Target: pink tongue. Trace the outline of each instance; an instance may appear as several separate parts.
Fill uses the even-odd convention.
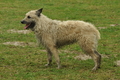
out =
[[[27,25],[23,28],[26,29],[27,29],[30,24],[25,24]]]

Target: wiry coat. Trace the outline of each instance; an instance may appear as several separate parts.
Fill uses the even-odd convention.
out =
[[[42,14],[41,15],[41,16],[36,25],[36,27],[34,27],[34,32],[35,30],[36,38],[39,40],[37,41],[43,44],[43,45],[47,47],[48,45],[48,43],[53,44],[57,47],[64,46],[62,45],[69,44],[75,42],[79,42],[81,46],[81,47],[88,46],[95,48],[96,48],[98,39],[100,39],[100,34],[98,30],[90,23],[89,23],[82,21],[61,21],[53,20],[48,18]]]
[[[97,45],[98,41],[100,38],[100,34],[98,30],[90,23],[82,21],[76,20],[77,21],[71,20],[65,21],[53,20],[47,17],[41,13],[38,14],[40,14],[39,17],[35,15],[37,11],[35,10],[33,11],[31,11],[26,14],[26,16],[30,16],[34,18],[33,21],[37,24],[32,29],[35,33],[38,43],[40,43],[45,46],[48,52],[48,64],[46,65],[50,65],[50,64],[52,60],[52,53],[55,57],[58,65],[58,69],[60,66],[60,62],[59,57],[57,52],[57,48],[58,48],[64,45],[70,44],[76,42],[80,45],[82,49],[92,57],[95,62],[95,67],[92,69],[95,70],[100,67],[101,57],[99,53],[97,51]],[[27,20],[26,18],[23,20]]]

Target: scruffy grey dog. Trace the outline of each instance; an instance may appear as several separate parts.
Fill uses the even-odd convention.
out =
[[[100,68],[101,60],[101,56],[99,52],[97,50],[97,45],[98,41],[100,38],[100,34],[98,30],[90,23],[82,21],[76,20],[77,21],[71,20],[65,21],[53,20],[49,18],[42,14],[42,8],[38,10],[33,10],[28,12],[25,17],[21,22],[22,24],[26,24],[25,29],[30,29],[34,32],[37,39],[38,43],[40,43],[46,48],[48,55],[48,63],[45,65],[48,66],[51,64],[52,60],[52,55],[54,55],[56,62],[58,66],[59,69],[61,66],[57,48],[58,48],[64,45],[70,44],[76,42],[79,44],[85,53],[90,55],[94,61],[95,63],[95,65],[93,69],[91,70],[95,70],[99,68]]]

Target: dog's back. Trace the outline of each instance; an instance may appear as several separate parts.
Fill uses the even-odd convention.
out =
[[[98,30],[93,26],[95,25],[93,25],[90,23],[89,23],[82,21],[65,21],[61,22],[58,26],[55,26],[60,28],[57,28],[57,35],[56,33],[57,39],[56,37],[57,41],[56,41],[58,45],[62,45],[76,42],[83,38],[87,37],[88,39],[88,36],[90,40],[90,37],[93,42],[92,38],[93,39],[96,39],[93,41],[98,41],[99,38],[100,40],[100,34]]]

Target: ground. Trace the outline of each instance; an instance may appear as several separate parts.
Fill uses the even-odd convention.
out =
[[[120,80],[120,16],[120,5],[120,0],[103,0],[105,1],[97,0],[58,0],[60,1],[54,0],[26,0],[28,1],[22,0],[1,0],[0,3],[0,80]],[[98,51],[102,54],[103,58],[102,59],[101,68],[98,70],[94,72],[91,71],[94,65],[94,63],[89,56],[87,56],[84,54],[79,46],[75,44],[66,46],[59,49],[59,54],[61,59],[62,69],[56,69],[57,66],[54,59],[53,60],[53,65],[49,67],[45,67],[47,55],[45,49],[40,45],[36,45],[36,42],[35,37],[33,32],[26,30],[23,29],[24,25],[23,26],[20,22],[24,17],[26,12],[36,9],[41,9],[39,8],[43,8],[43,13],[47,16],[52,19],[63,20],[81,20],[89,22],[95,25],[99,30],[101,34],[101,38],[99,41],[98,47]]]

